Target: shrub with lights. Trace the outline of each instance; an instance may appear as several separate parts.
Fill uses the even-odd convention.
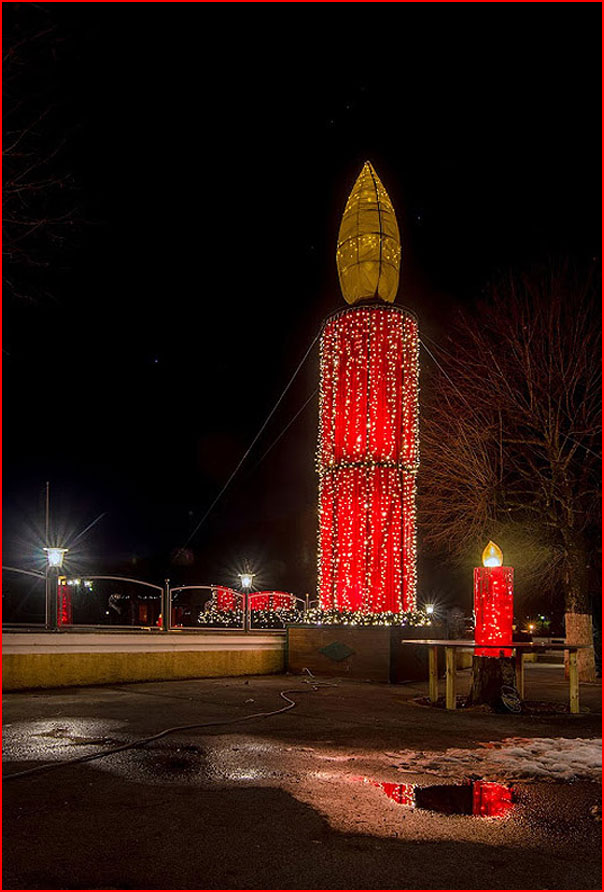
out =
[[[250,624],[251,628],[284,628],[289,624],[295,624],[303,621],[303,612],[294,608],[266,608],[264,609],[252,609],[250,615]]]
[[[305,620],[303,612],[294,608],[267,607],[259,609],[251,609],[250,614],[250,627],[262,629],[284,629],[286,625],[298,623]],[[207,609],[199,612],[198,621],[200,625],[215,627],[243,628],[244,615],[242,609],[220,609],[215,606],[211,606]]]
[[[250,613],[250,628],[285,628],[287,624],[299,623],[302,619],[304,614],[297,606],[297,600],[292,593],[278,591],[261,591],[248,594]],[[200,625],[219,627],[230,627],[243,628],[244,623],[243,604],[243,595],[227,587],[217,586],[213,588],[212,597],[204,609],[199,613],[198,620]]]
[[[206,609],[199,612],[198,621],[200,625],[222,627],[243,628],[243,612],[240,608],[228,609],[221,609],[212,604]]]
[[[432,618],[422,610],[415,610],[394,612],[390,611],[375,612],[359,610],[350,610],[334,608],[325,609],[318,607],[305,612],[303,622],[310,624],[323,625],[375,626],[426,627],[432,626]]]

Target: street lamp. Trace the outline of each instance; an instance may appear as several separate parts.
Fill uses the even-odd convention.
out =
[[[253,584],[254,573],[244,572],[238,574],[240,579],[241,586],[243,590],[244,624],[244,631],[248,632],[250,625],[250,612],[249,593]]]
[[[435,605],[431,603],[425,605],[425,610],[428,615],[433,615],[435,610]]]
[[[47,569],[53,568],[60,569],[63,564],[64,556],[69,549],[57,547],[44,547],[44,551],[46,552],[47,565]]]
[[[252,586],[253,582],[253,578],[255,574],[251,573],[239,573],[240,580],[241,586],[244,590],[250,590]]]

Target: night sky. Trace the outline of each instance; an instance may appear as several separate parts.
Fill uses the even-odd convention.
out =
[[[258,587],[315,592],[316,395],[270,452],[263,456],[319,383],[317,345],[230,487],[189,544],[189,563],[175,557],[247,449],[327,316],[345,305],[336,279],[335,246],[344,203],[366,158],[372,161],[396,208],[404,247],[399,302],[418,312],[421,332],[439,341],[455,308],[469,305],[498,271],[561,255],[586,259],[600,254],[600,7],[596,4],[83,4],[50,4],[37,12],[54,29],[20,74],[20,121],[46,105],[53,110],[37,127],[41,154],[60,146],[51,163],[77,210],[62,247],[50,247],[50,268],[18,270],[19,295],[4,294],[4,563],[32,567],[42,542],[44,481],[51,481],[53,527],[73,536],[103,512],[107,513],[80,542],[71,568],[83,572],[126,572],[148,579],[232,584],[239,569],[256,569]],[[5,4],[5,41],[23,27],[24,9]],[[422,380],[436,373],[424,353]]]

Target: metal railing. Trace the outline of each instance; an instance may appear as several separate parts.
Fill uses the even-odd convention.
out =
[[[2,570],[20,575],[34,578],[44,585],[38,596],[40,601],[39,607],[36,611],[35,599],[33,608],[29,608],[34,593],[32,588],[20,596],[17,610],[13,607],[10,589],[7,597],[7,589],[3,582],[2,591],[2,613],[3,626],[8,624],[19,627],[44,627],[46,623],[46,609],[47,595],[46,574],[41,572],[3,565]],[[27,609],[31,609],[30,617],[39,616],[39,619],[15,619],[7,621],[5,615],[7,611],[21,617],[27,614]]]
[[[96,574],[74,579],[3,565],[3,571],[34,577],[45,584],[44,601],[32,615],[40,615],[40,621],[17,620],[29,595],[15,597],[12,591],[10,601],[15,603],[3,615],[3,628],[41,627],[51,630],[107,629],[116,631],[135,630],[155,633],[214,631],[265,632],[284,633],[287,610],[299,614],[309,606],[308,597],[302,598],[286,592],[240,592],[227,586],[201,584],[171,585],[168,578],[160,585],[132,577]],[[155,596],[124,594],[123,590],[100,596],[92,586],[97,582],[114,582],[151,589]],[[180,595],[195,591],[210,593],[200,599],[178,602]],[[264,604],[262,610],[254,608],[254,601]],[[268,615],[271,625],[262,624],[259,613],[265,621]],[[124,618],[128,610],[129,622],[114,621]]]

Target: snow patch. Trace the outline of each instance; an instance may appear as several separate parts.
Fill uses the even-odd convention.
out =
[[[387,754],[397,760],[395,765],[400,771],[446,775],[479,775],[483,778],[512,780],[521,779],[568,781],[576,779],[600,780],[602,768],[602,739],[532,738],[514,738],[481,744],[480,749],[469,750],[452,748],[442,752],[423,752],[405,751]]]

